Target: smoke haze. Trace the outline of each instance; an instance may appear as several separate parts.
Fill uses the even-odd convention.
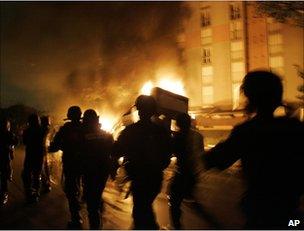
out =
[[[98,109],[100,113],[107,111],[117,114],[123,113],[133,102],[141,86],[145,81],[154,77],[156,71],[162,68],[174,69],[177,73],[181,71],[180,51],[176,42],[176,38],[182,29],[182,23],[189,13],[187,8],[181,2],[175,3],[134,2],[114,3],[99,2],[85,3],[60,3],[23,3],[1,2],[1,103],[3,107],[18,103],[24,103],[62,118],[65,114],[67,107],[73,104],[81,105],[84,110],[91,107]]]

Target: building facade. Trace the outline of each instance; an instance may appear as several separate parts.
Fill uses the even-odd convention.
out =
[[[183,47],[184,51],[184,59],[186,63],[186,72],[185,83],[187,94],[190,99],[190,108],[195,109],[210,108],[214,107],[226,110],[235,110],[242,107],[242,98],[239,93],[239,89],[243,78],[246,72],[257,69],[267,69],[277,73],[282,77],[284,86],[284,100],[287,102],[296,102],[298,93],[297,88],[301,83],[301,78],[298,77],[297,70],[294,65],[298,65],[302,68],[304,63],[303,56],[303,28],[296,27],[286,24],[278,23],[269,18],[256,16],[255,9],[253,5],[247,2],[234,2],[187,2],[192,12],[191,17],[187,20],[184,33]]]

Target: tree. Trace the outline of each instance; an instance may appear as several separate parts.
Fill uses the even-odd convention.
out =
[[[281,23],[288,23],[292,25],[304,28],[304,1],[279,1],[281,2],[275,1],[258,1],[253,3],[255,5],[257,14],[274,18],[275,20]]]

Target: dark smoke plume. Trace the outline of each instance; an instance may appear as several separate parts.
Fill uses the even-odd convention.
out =
[[[177,72],[181,71],[180,54],[176,39],[182,28],[182,23],[189,13],[187,8],[180,2],[161,3],[153,2],[121,2],[61,3],[25,3],[1,2],[1,96],[2,104],[24,103],[34,106],[63,118],[67,107],[71,104],[78,104],[85,109],[91,107],[96,108],[102,113],[108,110],[112,113],[121,114],[132,104],[142,84],[148,79],[152,79],[159,68],[173,68]]]

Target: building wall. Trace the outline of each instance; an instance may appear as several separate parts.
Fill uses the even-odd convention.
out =
[[[213,106],[231,106],[232,94],[230,83],[231,83],[230,68],[230,31],[228,21],[229,17],[228,13],[229,11],[227,2],[211,2],[210,5],[211,13],[213,41],[212,46],[213,50],[212,57],[213,74],[214,102]]]
[[[269,69],[280,74],[283,78],[284,90],[284,99],[291,102],[296,101],[297,91],[297,86],[301,84],[301,79],[297,76],[297,72],[293,65],[297,64],[303,67],[304,60],[303,59],[303,29],[290,26],[290,25],[277,23],[266,18],[257,18],[255,14],[253,6],[249,6],[246,2],[187,2],[192,11],[192,15],[186,25],[185,35],[186,73],[186,78],[185,83],[187,92],[190,99],[190,107],[194,108],[215,106],[224,109],[236,109],[241,104],[242,100],[237,93],[243,77],[247,71],[258,69]],[[240,18],[231,18],[231,5],[237,5],[240,9]],[[206,14],[210,16],[210,25],[202,23],[202,17],[205,18]],[[206,64],[206,50],[209,56]],[[237,37],[234,36],[235,32],[239,33]]]
[[[304,61],[304,30],[294,27],[284,25],[282,29],[283,40],[284,60],[285,67],[284,68],[284,91],[285,89],[284,96],[285,101],[296,101],[296,96],[300,93],[295,89],[301,84],[303,84],[303,80],[297,75],[297,71],[294,65],[300,65],[303,69]]]
[[[268,57],[267,34],[267,23],[265,18],[256,18],[255,15],[254,8],[251,6],[246,7],[247,15],[247,20],[246,24],[247,32],[247,51],[248,55],[247,59],[248,67],[248,71],[263,68],[268,68],[269,64],[268,61]]]

